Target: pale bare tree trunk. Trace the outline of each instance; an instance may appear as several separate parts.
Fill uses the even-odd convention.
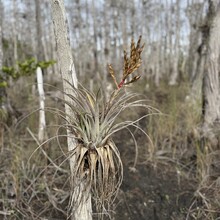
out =
[[[36,50],[37,48],[37,60],[40,61],[44,60],[43,46],[42,43],[42,34],[41,19],[41,15],[40,0],[35,0],[36,17],[36,25],[37,33],[36,38],[37,46]]]
[[[93,24],[93,30],[94,46],[93,50],[94,62],[94,72],[99,74],[98,65],[98,56],[97,52],[98,54],[97,47],[98,40],[97,31],[97,18],[95,0],[92,0],[92,8]],[[95,75],[97,75],[96,73]]]
[[[17,23],[17,4],[16,0],[13,0],[13,15],[14,19],[12,28],[13,32],[12,30],[13,34],[13,41],[14,57],[14,63],[15,65],[18,59],[17,39],[17,25],[16,27]],[[17,68],[17,65],[16,66]]]
[[[167,73],[170,73],[172,64],[172,53],[173,55],[172,33],[173,32],[172,29],[171,7],[170,8],[169,2],[170,1],[166,0],[166,5],[168,12],[166,18],[166,24],[167,40],[167,48],[166,46],[167,50]]]
[[[173,62],[172,68],[172,72],[171,77],[169,83],[169,85],[175,85],[177,84],[177,80],[179,73],[178,67],[179,55],[179,48],[180,30],[180,0],[177,0],[176,2],[175,17],[176,21],[175,28],[176,29],[175,36],[175,40],[173,53],[173,57],[172,64]]]
[[[219,42],[220,36],[220,0],[209,0],[209,14],[207,22],[208,28],[209,28],[208,33],[206,65],[203,82],[203,100],[204,116],[203,129],[204,135],[212,139],[212,142],[215,135],[215,131],[219,125],[220,115],[220,93],[219,76],[220,66],[219,62],[220,58],[220,40]]]
[[[0,74],[3,72],[1,72],[3,65],[3,41],[2,43],[3,39],[2,26],[3,21],[2,17],[3,19],[3,11],[2,4],[1,0],[0,1]]]
[[[50,56],[52,60],[57,60],[57,56],[55,50],[56,52],[56,46],[55,37],[53,33],[53,25],[50,21],[49,28],[48,27],[49,31],[49,37],[50,41],[49,43],[50,47],[49,51],[50,49]],[[56,62],[53,66],[52,64],[52,73],[54,73],[48,76],[50,77],[51,79],[53,75],[55,75],[57,79],[57,74],[59,74],[59,68],[57,63]],[[48,1],[48,4],[50,4],[50,0],[46,0]],[[50,11],[51,13],[51,10]]]
[[[156,24],[154,25],[156,25],[155,29],[157,30],[156,33],[155,41],[154,52],[155,55],[154,60],[154,81],[156,86],[159,86],[159,83],[161,75],[159,74],[161,74],[160,69],[160,55],[161,51],[160,53],[161,47],[161,42],[160,38],[161,40],[160,29],[161,29],[159,16],[160,12],[158,11],[156,11],[157,17],[156,15],[155,21],[156,19]]]
[[[112,2],[111,9],[111,20],[112,24],[110,26],[112,27],[110,32],[112,32],[112,36],[110,36],[111,40],[111,49],[110,51],[111,53],[111,57],[110,57],[113,62],[113,65],[117,64],[115,63],[114,63],[118,58],[118,50],[117,45],[118,47],[117,40],[118,40],[117,37],[119,31],[118,28],[118,15],[117,6],[117,2],[112,1],[111,4]],[[113,51],[111,52],[111,50]]]
[[[110,7],[110,3],[109,1],[105,1],[104,8],[105,13],[104,14],[104,46],[104,56],[103,54],[104,60],[104,67],[106,67],[108,63],[112,63],[110,61],[110,44],[110,19],[111,15],[109,11]],[[109,83],[107,79],[107,75],[106,70],[103,77],[103,79],[104,83],[103,84],[108,87],[109,85]]]
[[[147,12],[148,10],[148,8],[147,1],[142,1],[142,3],[141,8],[142,8],[140,16],[141,24],[140,22],[142,29],[142,33],[143,39],[145,43],[145,45],[149,45],[150,44],[150,40],[148,36],[150,35],[149,32],[149,26],[145,25],[151,22],[148,21],[151,20],[147,17],[149,16]],[[143,56],[144,56],[142,68],[143,68],[144,75],[147,77],[146,74],[149,70],[149,62],[150,58],[149,54],[147,50],[144,50],[143,53],[144,53]]]
[[[68,34],[66,14],[63,0],[51,0],[52,9],[52,13],[54,28],[56,42],[57,44],[58,60],[63,81],[63,89],[65,93],[72,94],[74,97],[74,92],[70,85],[67,82],[71,83],[77,89],[77,79],[74,65],[73,60]],[[85,187],[82,185],[84,184],[83,180],[79,180],[79,184],[73,188],[73,196],[70,202],[71,206],[71,220],[91,220],[92,218],[91,195],[87,196],[83,196],[84,191],[82,191]],[[70,152],[76,147],[76,143],[74,139],[69,130],[67,130],[68,137],[67,139],[68,149]],[[73,175],[75,166],[75,158],[73,155],[70,159],[70,167],[73,180],[74,179]],[[74,113],[68,105],[65,105],[65,110],[66,114],[70,117],[75,117]],[[64,94],[64,99],[69,102],[72,101]],[[71,202],[73,201],[77,201],[77,206]]]
[[[128,43],[128,29],[127,22],[128,20],[127,11],[126,9],[123,13],[124,15],[122,19],[122,29],[121,27],[122,31],[122,34],[123,44],[125,48],[122,49],[124,49],[128,47],[129,46]],[[124,3],[124,7],[127,8],[128,3],[125,1]],[[106,29],[108,29],[107,26]]]
[[[3,15],[2,4],[1,0],[0,1],[0,75],[2,74],[3,60],[3,50],[2,39],[3,41],[2,32],[2,21]],[[4,129],[2,125],[0,125],[0,150],[2,150],[4,145]],[[5,89],[0,87],[0,111],[3,107],[4,108],[3,98],[5,94]],[[1,112],[0,115],[0,121],[2,120],[1,116]],[[0,82],[1,84],[1,80]]]
[[[38,138],[39,142],[41,143],[45,140],[46,136],[46,129],[45,131],[46,125],[46,120],[44,108],[45,104],[44,103],[45,98],[44,94],[43,81],[43,75],[42,70],[39,66],[36,70],[37,85],[39,96],[39,108],[40,106],[39,115],[39,119]],[[42,33],[42,29],[41,25],[42,19],[41,13],[40,0],[35,0],[35,4],[36,20],[36,28],[37,32],[36,37],[37,37],[36,42],[37,42],[36,53],[37,61],[43,61],[44,59],[43,40]]]
[[[45,111],[45,97],[43,85],[43,76],[42,71],[40,67],[37,67],[36,73],[37,75],[37,83],[39,95],[39,108],[40,106],[39,115],[39,121],[38,138],[39,142],[42,143],[45,139],[45,130],[46,126]]]
[[[3,39],[2,26],[3,20],[2,22],[3,18],[2,20],[3,16],[3,9],[1,0],[0,1],[0,75],[2,74],[3,60],[3,41],[2,43]],[[5,95],[5,90],[4,88],[0,88],[0,108],[4,107],[3,106],[3,100],[2,100]]]
[[[24,2],[25,8],[24,6],[25,11],[24,11],[26,18],[26,24],[27,26],[25,30],[28,35],[26,36],[26,40],[28,45],[31,45],[31,52],[35,52],[36,50],[36,43],[35,34],[36,36],[35,28],[32,27],[36,27],[35,26],[34,19],[35,21],[35,16],[32,15],[36,13],[34,11],[30,10],[33,3],[33,2],[28,0],[24,0]]]

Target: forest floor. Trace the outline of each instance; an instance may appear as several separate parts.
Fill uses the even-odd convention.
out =
[[[155,126],[151,133],[149,138],[155,138],[152,142],[157,142],[158,145],[155,150],[154,155],[149,161],[148,159],[149,155],[147,150],[150,143],[143,135],[136,134],[139,148],[138,153],[137,164],[134,163],[134,155],[137,153],[132,144],[124,145],[122,140],[128,139],[122,134],[123,139],[116,140],[117,145],[121,146],[122,158],[124,166],[124,180],[120,191],[117,209],[116,210],[116,220],[178,220],[192,219],[190,207],[196,208],[193,204],[195,200],[195,193],[198,187],[199,182],[195,175],[197,162],[195,149],[196,147],[196,141],[190,138],[191,129],[184,131],[186,128],[182,127],[179,114],[182,115],[180,102],[184,102],[184,95],[176,93],[175,91],[163,90],[156,90],[153,96],[149,94],[154,100],[164,111],[174,115],[174,118],[171,117],[171,123],[181,123],[173,129],[173,134],[169,135],[169,126],[172,127],[166,119]],[[154,124],[150,119],[146,122],[141,124],[142,128],[146,126],[149,131]],[[153,133],[166,130],[159,138]],[[165,148],[160,147],[164,142]],[[156,115],[153,120],[158,120]],[[160,125],[163,127],[159,129]],[[180,133],[178,129],[182,130]],[[173,91],[175,97],[173,97]]]
[[[114,204],[114,220],[205,220],[204,215],[196,215],[203,207],[201,200],[197,199],[196,193],[200,184],[199,173],[202,162],[198,157],[197,147],[198,143],[197,139],[193,132],[200,119],[199,114],[193,112],[193,110],[186,106],[185,99],[188,90],[184,86],[180,89],[176,87],[169,89],[158,89],[152,93],[145,92],[152,101],[153,105],[166,115],[150,117],[138,125],[149,134],[149,138],[134,129],[129,130],[135,135],[138,148],[135,147],[129,132],[123,131],[113,138],[120,151],[124,169],[124,178],[116,200]],[[55,139],[44,148],[55,164],[62,164],[59,169],[47,161],[40,150],[33,153],[38,146],[34,138],[37,134],[38,122],[38,113],[23,119],[15,133],[15,124],[11,121],[1,129],[0,172],[0,220],[35,219],[41,220],[46,219],[51,220],[66,219],[69,195],[69,181],[68,160],[63,164],[64,157],[58,157],[61,153]],[[32,110],[37,109],[38,102],[36,98],[32,100],[31,109],[29,103],[26,107],[21,100],[30,100],[27,92],[19,93],[13,95],[13,104],[18,112],[25,116]],[[53,129],[53,124],[59,123],[52,117],[47,127]],[[218,213],[211,219],[218,219]],[[56,107],[62,107],[55,101]],[[136,111],[140,116],[144,113]]]
[[[142,164],[137,166],[134,171],[125,166],[123,183],[119,195],[119,203],[116,212],[116,220],[126,220],[124,219],[133,220],[185,220],[187,216],[190,207],[194,199],[194,193],[196,190],[196,181],[188,178],[189,177],[180,176],[174,168],[167,164],[159,164],[155,167],[150,164]]]
[[[180,174],[172,163],[164,162],[166,163],[158,163],[153,165],[151,162],[138,162],[136,166],[133,168],[134,153],[135,155],[134,148],[126,148],[126,151],[121,149],[124,168],[124,176],[122,185],[115,203],[114,218],[116,220],[185,220],[194,199],[194,194],[197,188],[197,184],[196,180]],[[34,183],[37,173],[43,169],[41,168],[33,167],[19,175],[26,175],[30,177],[19,177],[25,180],[19,180],[24,191],[20,192],[20,198],[15,199],[15,194],[12,194],[7,202],[8,206],[0,201],[0,206],[2,213],[9,211],[15,210],[15,213],[22,211],[23,213],[23,217],[20,215],[12,217],[8,216],[4,218],[0,214],[0,220],[13,219],[38,219],[59,220],[67,218],[63,213],[56,209],[58,207],[66,211],[67,200],[56,207],[48,207],[48,199],[51,203],[50,196],[47,192],[42,192],[43,188],[46,191],[43,178],[46,178],[46,181],[51,181],[53,171],[47,171],[43,176],[38,176],[36,182]],[[16,169],[11,167],[13,157],[10,152],[1,153],[1,167],[5,169],[1,174],[1,186],[2,190],[5,182],[10,183],[17,174],[7,175],[12,172]],[[68,177],[60,175],[61,179],[57,181],[54,180],[56,187],[62,189],[63,181],[59,181]],[[59,201],[63,195],[56,195]],[[3,190],[1,196],[6,193]],[[35,173],[30,174],[31,171]],[[53,193],[51,191],[51,198]],[[3,209],[7,206],[6,210]],[[30,187],[28,191],[26,189]],[[15,201],[16,205],[13,204]],[[40,185],[42,189],[40,190]]]

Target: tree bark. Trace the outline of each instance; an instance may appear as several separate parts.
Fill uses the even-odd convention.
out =
[[[2,22],[3,14],[3,8],[1,0],[0,1],[0,75],[2,74],[3,60],[3,39],[2,26],[3,20]],[[1,87],[0,88],[0,108],[4,107],[3,106],[3,100],[4,102],[3,98],[5,95],[5,88]],[[0,82],[1,84],[1,80]]]
[[[2,36],[2,19],[0,19],[0,77],[2,73],[3,61],[3,53]],[[0,110],[1,110],[3,106],[4,108],[3,99],[5,93],[5,89],[4,88],[0,86]],[[0,129],[0,151],[3,148],[4,144],[3,142],[4,132],[3,126],[1,124]],[[0,1],[0,14],[2,18],[2,4],[1,0]],[[0,112],[0,120],[2,120],[1,116],[2,118],[2,116]],[[0,83],[2,83],[1,81],[0,79]]]
[[[39,108],[40,106],[39,115],[39,119],[38,138],[39,142],[42,144],[46,137],[46,129],[45,131],[46,125],[46,120],[44,108],[45,104],[44,103],[45,98],[44,94],[43,81],[43,75],[42,70],[39,66],[36,70],[37,85],[38,89],[39,97]],[[37,61],[43,61],[44,59],[43,40],[42,33],[42,29],[41,25],[42,19],[41,13],[40,0],[35,0],[35,4],[36,22],[36,33],[37,31],[36,38],[36,44],[37,42],[36,49],[36,53]]]
[[[45,97],[43,85],[43,76],[42,71],[40,67],[37,67],[36,73],[37,75],[37,83],[39,95],[39,104],[40,108],[39,113],[39,121],[38,138],[39,142],[42,143],[45,139],[45,130],[46,126],[45,111],[45,101],[44,103]]]
[[[58,60],[62,77],[63,83],[63,87],[64,93],[68,93],[74,95],[74,91],[68,83],[68,82],[72,84],[77,89],[77,79],[71,51],[70,42],[68,36],[67,22],[65,9],[63,0],[51,0],[52,10],[52,15],[54,27],[55,37],[57,46]],[[79,180],[79,184],[72,189],[73,191],[72,198],[70,202],[71,206],[71,211],[70,215],[72,220],[88,220],[92,219],[91,195],[87,197],[83,196],[83,192],[82,190],[86,187],[83,187],[84,182],[81,180]],[[68,129],[67,130],[68,137],[67,138],[68,150],[71,151],[76,147],[76,143],[73,137]],[[70,159],[70,167],[72,179],[74,179],[73,175],[75,166],[75,158],[73,155]],[[69,106],[65,104],[65,111],[68,117],[75,117],[73,112]],[[64,99],[69,102],[71,102],[68,97],[64,95]],[[76,201],[80,199],[75,207],[72,201]]]
[[[13,34],[13,43],[14,55],[13,53],[14,57],[14,60],[13,60],[16,67],[17,69],[16,61],[17,63],[18,57],[18,48],[16,47],[18,47],[17,43],[18,45],[17,40],[17,25],[16,27],[17,19],[17,4],[16,0],[13,0],[13,13],[14,19],[12,28],[13,32],[12,30]]]
[[[189,21],[190,26],[189,45],[187,63],[187,70],[190,82],[192,83],[192,88],[190,94],[190,99],[193,101],[201,101],[202,97],[202,84],[203,78],[206,59],[207,47],[207,35],[206,31],[201,28],[202,21],[204,18],[203,11],[205,3],[197,3],[191,2],[191,4],[188,3],[187,8],[186,14]],[[194,12],[196,11],[197,13]]]
[[[219,42],[220,36],[220,0],[209,0],[209,10],[207,18],[207,23],[206,25],[208,37],[207,42],[207,52],[205,70],[203,81],[203,115],[204,119],[203,124],[203,129],[204,135],[213,140],[215,136],[215,130],[218,128],[215,126],[219,125],[220,115],[220,100],[219,75],[220,65],[219,67],[220,51],[220,40]]]
[[[3,18],[2,20],[3,16],[3,8],[1,0],[0,1],[0,74],[2,73],[3,61],[3,37],[2,28]]]
[[[42,40],[42,38],[43,34],[42,36],[41,20],[42,20],[41,15],[40,0],[35,0],[35,5],[36,21],[36,31],[37,33],[36,38],[37,46],[36,50],[37,54],[37,60],[39,61],[43,61],[44,59],[44,54]]]
[[[176,1],[175,16],[176,20],[175,29],[176,30],[175,35],[174,51],[173,55],[172,68],[172,72],[171,77],[169,83],[169,85],[175,85],[177,84],[177,80],[179,73],[178,67],[179,57],[179,50],[180,32],[180,0],[178,0]]]
[[[189,42],[188,53],[187,64],[188,62],[187,69],[189,78],[192,83],[194,83],[198,76],[199,77],[200,77],[197,70],[198,66],[201,61],[199,61],[200,57],[202,51],[198,51],[199,44],[200,44],[202,40],[202,46],[203,42],[203,38],[201,40],[201,33],[200,28],[203,17],[204,17],[203,12],[205,3],[199,3],[192,1],[193,2],[188,2],[186,10],[186,16],[189,22],[189,27],[190,31],[189,36]],[[201,88],[200,90],[200,98],[201,96]],[[202,84],[203,83],[200,83],[200,88]]]

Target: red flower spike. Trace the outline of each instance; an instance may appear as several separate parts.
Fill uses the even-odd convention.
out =
[[[118,89],[119,89],[124,85],[125,81],[124,78],[118,85]]]

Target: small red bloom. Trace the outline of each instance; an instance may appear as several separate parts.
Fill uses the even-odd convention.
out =
[[[125,80],[123,79],[118,85],[119,90],[124,84]]]

